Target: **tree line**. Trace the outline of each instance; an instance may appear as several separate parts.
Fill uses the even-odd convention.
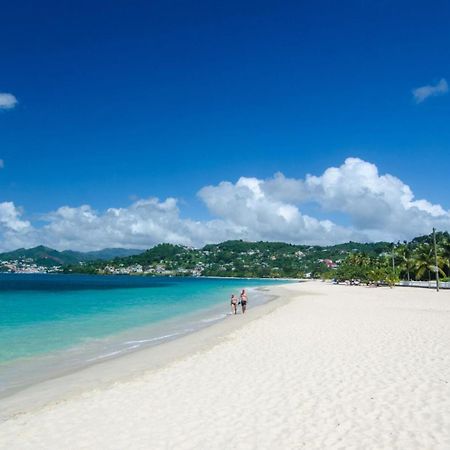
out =
[[[337,281],[357,280],[364,283],[377,283],[392,285],[401,280],[412,281],[428,281],[435,280],[438,274],[442,281],[450,281],[450,236],[448,232],[437,232],[436,237],[436,257],[432,235],[416,238],[409,242],[405,241],[392,244],[390,251],[384,252],[375,257],[359,252],[349,254],[334,273],[328,272],[326,277],[333,278]]]

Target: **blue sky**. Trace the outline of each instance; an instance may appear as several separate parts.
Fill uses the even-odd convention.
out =
[[[391,174],[410,187],[416,199],[424,199],[448,212],[448,156],[450,152],[450,97],[441,83],[450,80],[448,53],[450,46],[450,6],[447,1],[239,2],[146,1],[76,2],[10,2],[2,7],[0,92],[15,96],[17,104],[0,111],[0,202],[15,205],[3,214],[3,248],[43,240],[56,246],[77,245],[77,236],[56,241],[36,230],[54,223],[50,217],[58,208],[88,205],[101,216],[108,208],[129,208],[136,200],[157,197],[163,203],[167,197],[176,197],[179,218],[193,221],[234,220],[232,211],[219,211],[197,194],[202,188],[229,180],[235,186],[240,177],[268,180],[278,171],[289,179],[304,180],[307,173],[320,176],[330,167],[341,167],[350,156],[377,166],[380,175]],[[309,193],[309,197],[277,199],[312,217],[352,228],[356,238],[372,240],[384,234],[372,232],[367,218],[362,228],[355,216],[342,206],[342,198],[332,205]],[[302,235],[264,233],[247,223],[235,223],[233,231],[220,237],[277,238],[298,241],[310,239]],[[33,227],[31,238],[11,234],[13,217]],[[431,219],[423,227],[403,233],[394,227],[383,236],[401,238],[434,224]],[[165,238],[159,233],[132,245],[150,245]],[[412,90],[425,86],[425,98],[414,97]],[[210,238],[189,238],[186,243],[202,243]],[[78,248],[93,247],[87,241]],[[447,218],[437,226],[447,227]],[[119,245],[113,239],[103,244]],[[265,221],[260,214],[254,220]]]

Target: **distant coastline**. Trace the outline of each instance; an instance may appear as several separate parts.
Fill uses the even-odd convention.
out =
[[[0,272],[0,275],[14,276],[17,275],[36,275],[69,276],[86,275],[104,277],[136,277],[159,278],[181,278],[209,279],[248,280],[260,280],[262,281],[267,280],[295,282],[305,282],[309,279],[300,278],[278,277],[252,277],[230,276],[205,276],[201,275],[197,276],[181,275],[162,275],[116,274],[97,274],[99,273],[88,274],[73,272],[69,273],[59,272]]]
[[[200,249],[172,244],[160,244],[148,250],[129,256],[119,256],[111,258],[92,258],[92,251],[85,255],[79,252],[59,251],[42,246],[0,254],[0,271],[44,273],[80,273],[93,274],[177,276],[212,276],[236,278],[303,278],[309,274],[313,278],[338,266],[340,261],[348,254],[354,251],[362,251],[374,256],[389,249],[389,243],[360,244],[352,242],[325,247],[308,245],[297,245],[279,242],[261,242],[227,241],[219,244],[209,244]],[[106,252],[96,252],[97,256]],[[111,256],[112,249],[106,253]],[[116,249],[120,253],[124,250]]]
[[[338,281],[355,280],[360,282],[393,285],[402,281],[426,281],[434,279],[439,275],[442,281],[450,281],[450,233],[438,231],[435,236],[431,234],[414,238],[410,242],[396,243],[381,242],[369,243],[351,242],[329,246],[303,245],[275,242],[226,241],[219,244],[210,244],[198,249],[186,246],[163,243],[142,252],[126,249],[109,249],[102,251],[85,253],[66,251],[61,252],[42,246],[0,254],[0,272],[37,273],[72,273],[96,275],[117,275],[183,277],[208,277],[262,279],[334,279]]]

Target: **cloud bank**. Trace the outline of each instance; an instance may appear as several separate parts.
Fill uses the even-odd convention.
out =
[[[416,103],[421,103],[430,97],[435,96],[439,96],[448,93],[448,84],[446,79],[442,78],[437,84],[433,85],[427,85],[417,88],[412,91]]]
[[[0,93],[0,109],[11,109],[15,107],[18,103],[18,101],[15,96],[9,93]]]
[[[375,165],[358,158],[347,158],[341,166],[328,168],[320,175],[307,175],[303,178],[287,178],[281,172],[267,179],[241,177],[236,182],[226,181],[201,188],[197,195],[211,214],[212,220],[200,221],[182,218],[177,200],[173,197],[162,200],[155,198],[137,200],[126,208],[111,208],[100,212],[87,205],[75,207],[63,206],[42,216],[45,225],[38,227],[22,217],[25,213],[12,202],[0,202],[0,250],[44,244],[57,249],[93,250],[108,247],[146,248],[161,242],[198,246],[229,239],[270,240],[309,244],[331,244],[350,240],[367,241],[409,239],[415,236],[429,233],[433,226],[440,230],[450,230],[450,211],[423,199],[415,199],[412,189],[393,175],[380,173]],[[305,203],[314,204],[325,214],[339,213],[347,218],[345,227],[330,220],[322,220],[304,213],[300,210]]]

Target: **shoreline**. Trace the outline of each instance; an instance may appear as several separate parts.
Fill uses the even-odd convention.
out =
[[[205,279],[225,279],[240,280],[238,279],[247,280],[267,280],[299,282],[308,281],[308,279],[283,277],[251,277],[229,276],[206,276],[178,275],[144,274],[135,273],[113,274],[88,273],[80,272],[0,272],[0,275],[58,275],[56,276],[65,275],[72,275],[81,276],[83,275],[90,276],[119,277],[137,277],[160,278],[182,278]]]
[[[138,377],[143,374],[157,370],[177,360],[198,352],[205,351],[225,339],[227,335],[248,323],[274,310],[283,304],[281,296],[271,291],[293,283],[254,287],[249,289],[263,292],[266,298],[263,303],[250,308],[245,315],[227,315],[221,319],[207,324],[203,327],[162,342],[140,348],[123,354],[119,354],[107,359],[100,359],[86,366],[74,369],[70,369],[56,376],[52,376],[45,380],[36,382],[0,397],[0,423],[18,415],[38,410],[48,405],[57,403],[92,390],[104,389],[115,383]]]

